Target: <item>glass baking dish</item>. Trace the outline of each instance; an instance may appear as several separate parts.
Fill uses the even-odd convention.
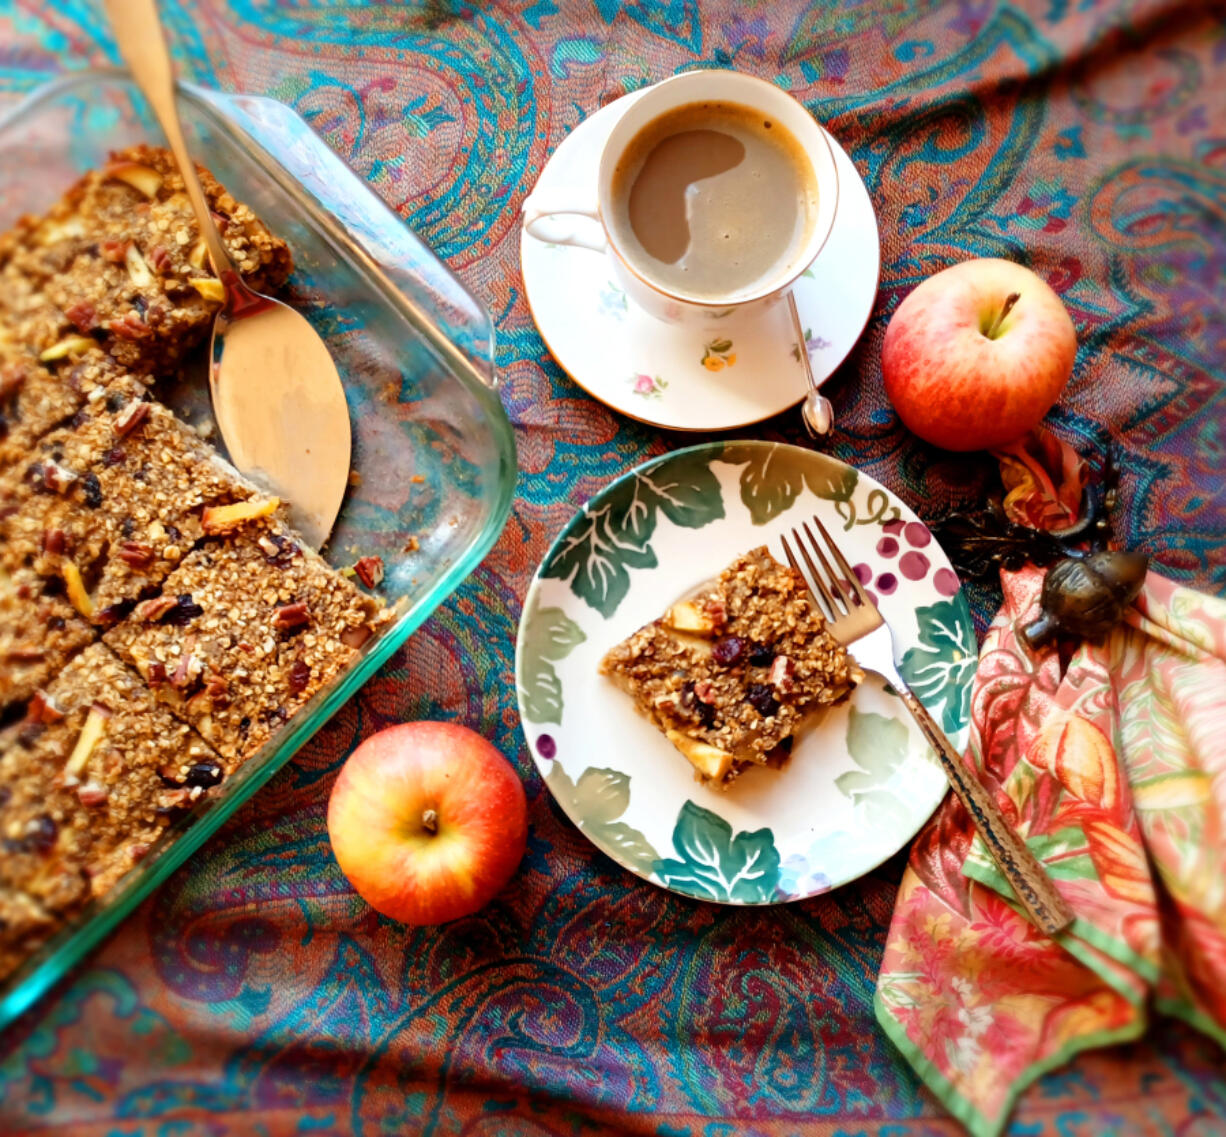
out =
[[[453,275],[291,109],[269,99],[212,92],[182,83],[178,103],[190,149],[238,199],[250,205],[292,247],[296,267],[289,298],[325,336],[342,373],[353,425],[353,482],[324,555],[337,568],[371,553],[383,557],[387,572],[380,590],[395,619],[363,646],[359,660],[296,716],[212,798],[181,820],[111,894],[90,906],[0,987],[0,1029],[10,1023],[100,942],[275,773],[468,575],[499,536],[509,512],[517,469],[512,429],[497,395],[492,327],[487,314]],[[21,213],[44,211],[80,173],[105,161],[111,150],[145,140],[163,141],[142,97],[121,70],[97,70],[72,74],[39,89],[0,118],[0,231]],[[188,380],[162,396],[196,424],[209,415],[204,387]]]

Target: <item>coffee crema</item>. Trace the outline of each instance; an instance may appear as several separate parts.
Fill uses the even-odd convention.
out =
[[[817,213],[818,189],[812,165],[799,142],[787,128],[755,109],[731,102],[709,101],[680,105],[648,122],[628,143],[613,172],[611,190],[612,216],[606,219],[617,245],[631,266],[657,285],[684,298],[712,301],[734,300],[803,267],[796,263],[811,233]]]

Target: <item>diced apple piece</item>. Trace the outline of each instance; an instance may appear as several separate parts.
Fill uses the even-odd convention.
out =
[[[210,263],[206,242],[202,238],[197,240],[190,253],[188,259],[190,264],[195,268],[199,270],[204,270]]]
[[[62,569],[67,597],[77,612],[85,619],[91,619],[94,613],[94,604],[87,590],[79,568],[72,561],[65,561]]]
[[[249,521],[265,518],[274,514],[280,505],[280,499],[275,497],[264,499],[258,499],[221,506],[208,507],[204,509],[201,519],[203,531],[207,534],[215,535],[228,532]]]
[[[125,262],[131,281],[139,288],[146,288],[154,283],[154,276],[143,256],[134,244],[129,244],[125,253]]]
[[[78,214],[74,213],[63,218],[48,218],[41,223],[36,232],[36,237],[39,244],[45,247],[62,240],[84,236],[85,230],[84,219]]]
[[[59,360],[71,355],[84,353],[96,345],[96,341],[88,337],[74,334],[66,336],[39,354],[39,362],[51,362]]]
[[[150,200],[156,196],[162,184],[162,175],[152,168],[136,162],[118,162],[107,166],[104,171],[105,178],[120,180],[131,186]]]
[[[225,301],[225,289],[221,281],[215,278],[208,277],[206,278],[190,278],[189,282],[204,299],[220,303]]]
[[[715,623],[709,615],[692,602],[684,601],[672,606],[665,615],[664,620],[665,625],[676,631],[698,635],[709,636],[715,632]]]
[[[731,753],[692,738],[675,729],[666,730],[666,737],[687,759],[701,775],[715,782],[721,782],[731,769],[733,758]]]
[[[70,783],[78,779],[87,764],[92,753],[105,731],[110,712],[99,704],[93,704],[90,708],[81,732],[64,768],[63,774],[65,781]]]

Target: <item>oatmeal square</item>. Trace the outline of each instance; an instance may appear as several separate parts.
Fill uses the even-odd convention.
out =
[[[106,642],[131,663],[164,702],[208,739],[227,760],[249,757],[316,692],[356,658],[358,649],[388,617],[375,601],[329,567],[277,519],[245,524],[232,534],[205,541],[164,581],[159,595],[139,603],[127,619],[105,634]]]
[[[222,781],[228,771],[212,748],[158,703],[144,683],[103,644],[96,643],[75,657],[32,703],[25,721],[7,734],[0,755],[0,835],[5,851],[0,861],[0,887],[19,890],[50,912],[64,913],[109,890],[142,856],[177,814]]]
[[[634,699],[637,707],[691,763],[700,782],[725,788],[750,765],[782,766],[788,759],[794,739],[823,709],[845,698],[863,675],[826,628],[826,622],[810,598],[802,577],[760,548],[735,560],[713,584],[691,599],[673,605],[663,617],[642,628],[607,653],[599,668]]]

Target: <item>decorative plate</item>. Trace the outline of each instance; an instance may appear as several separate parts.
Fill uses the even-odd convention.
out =
[[[528,593],[517,644],[517,687],[524,730],[536,764],[559,804],[590,841],[617,862],[655,884],[704,900],[738,904],[770,904],[813,896],[863,875],[909,843],[948,789],[943,773],[901,701],[874,675],[800,739],[783,770],[750,769],[724,792],[697,783],[688,763],[597,668],[604,652],[749,549],[764,544],[781,560],[780,534],[818,514],[895,630],[902,673],[959,750],[967,743],[971,679],[978,659],[973,623],[956,576],[928,530],[894,494],[853,468],[820,453],[781,444],[749,441],[700,445],[651,460],[605,487],[570,521],[546,556]]]
[[[806,383],[787,306],[779,303],[763,313],[730,313],[715,332],[669,325],[639,310],[614,282],[607,255],[543,241],[521,234],[521,260],[527,299],[538,329],[557,362],[587,393],[625,415],[661,427],[679,430],[723,430],[740,428],[780,413],[804,399]],[[831,136],[839,179],[839,204],[834,229],[822,252],[794,286],[812,367],[819,384],[829,377],[859,340],[876,300],[880,258],[877,224],[870,196],[851,159]],[[604,140],[639,91],[612,102],[578,125],[558,147],[540,175],[536,188],[571,187],[593,181]],[[564,218],[550,222],[559,238],[574,224],[590,225],[594,222]]]

